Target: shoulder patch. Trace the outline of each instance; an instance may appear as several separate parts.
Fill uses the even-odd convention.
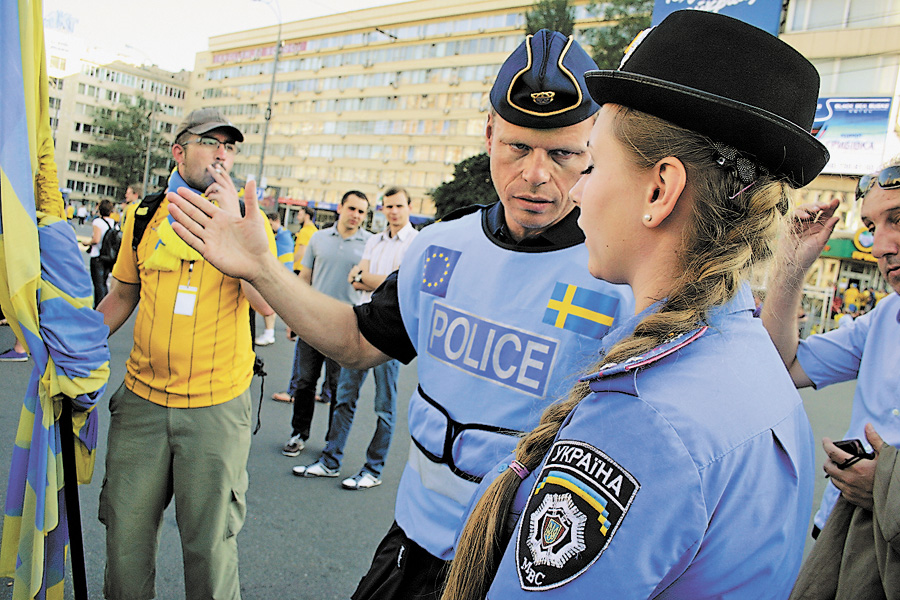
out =
[[[611,542],[640,488],[639,482],[607,454],[583,441],[558,440],[554,444],[537,479],[522,516],[516,543],[517,570],[521,589],[531,591],[540,591],[562,586],[584,573],[602,554]]]
[[[644,354],[630,358],[620,363],[609,363],[602,366],[598,372],[579,379],[590,384],[601,379],[633,370],[653,363],[677,351],[698,339],[708,330],[708,326],[704,326],[698,329],[675,337],[663,343]]]

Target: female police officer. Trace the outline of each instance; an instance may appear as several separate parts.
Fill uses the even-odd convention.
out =
[[[759,320],[751,318],[754,305],[746,280],[750,266],[767,257],[788,207],[786,188],[806,185],[825,165],[829,153],[809,133],[817,104],[818,74],[806,59],[771,35],[728,17],[697,11],[679,11],[633,43],[619,70],[587,72],[588,88],[602,108],[589,140],[593,164],[572,192],[583,208],[579,223],[586,234],[591,275],[633,287],[638,315],[605,338],[602,360],[565,400],[547,409],[538,427],[519,442],[514,461],[501,465],[473,511],[462,534],[444,598],[522,598],[537,590],[555,598],[787,598],[799,568],[812,500],[813,446],[809,424],[795,389]]]

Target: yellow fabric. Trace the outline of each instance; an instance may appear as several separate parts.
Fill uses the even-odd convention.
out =
[[[163,201],[147,228],[135,254],[131,249],[136,205],[129,207],[123,232],[122,249],[111,274],[120,281],[141,286],[138,313],[134,329],[134,345],[126,365],[125,385],[132,392],[159,405],[181,408],[210,406],[233,399],[249,387],[255,355],[252,350],[249,323],[249,304],[241,289],[240,280],[226,276],[205,261],[177,261],[173,271],[149,270],[146,263],[160,241],[159,231],[167,229],[168,199]],[[175,314],[175,304],[180,285],[197,289],[191,316]],[[264,218],[271,253],[276,253],[274,235]]]
[[[298,232],[295,241],[294,256],[297,256],[300,250],[299,249],[308,245],[311,237],[318,229],[315,224],[311,222],[307,222]],[[293,266],[294,271],[302,271],[303,267],[298,259]]]

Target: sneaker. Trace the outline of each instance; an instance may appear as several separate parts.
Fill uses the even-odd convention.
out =
[[[275,343],[274,333],[267,335],[265,332],[259,336],[255,340],[255,344],[258,346],[265,346],[270,345]]]
[[[284,446],[282,449],[282,454],[289,457],[294,457],[300,454],[300,453],[305,447],[305,442],[298,434],[292,436]]]
[[[28,355],[25,353],[16,352],[15,348],[11,348],[0,354],[0,361],[9,362],[23,362],[28,360]]]
[[[339,469],[334,469],[328,468],[325,464],[320,461],[314,463],[306,466],[296,466],[291,470],[295,476],[302,477],[337,477],[340,473]]]
[[[293,403],[293,397],[286,392],[277,392],[272,395],[272,399],[276,401],[287,403]]]
[[[382,484],[382,480],[365,471],[363,471],[356,475],[345,479],[341,482],[341,486],[345,489],[350,490],[359,490],[372,488]]]

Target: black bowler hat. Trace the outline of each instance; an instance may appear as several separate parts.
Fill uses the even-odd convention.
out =
[[[819,91],[819,76],[813,65],[796,50],[769,33],[727,16],[696,10],[680,10],[672,13],[657,26],[648,30],[633,42],[618,70],[593,71],[585,74],[590,93],[598,104],[613,103],[643,111],[732,146],[753,156],[774,175],[785,176],[794,187],[802,187],[814,179],[827,163],[829,154],[825,146],[811,135]]]
[[[600,107],[592,101],[585,85],[584,72],[598,67],[595,63],[572,37],[566,37],[557,32],[543,29],[528,37],[507,59],[501,67],[489,96],[493,107],[502,118],[516,125],[529,128],[545,129],[569,126],[583,121],[595,113]]]
[[[227,129],[234,142],[243,142],[244,138],[240,130],[229,121],[225,117],[218,108],[209,107],[192,111],[178,127],[176,131],[175,139],[177,140],[183,133],[188,132],[198,135],[202,135],[216,129]]]

